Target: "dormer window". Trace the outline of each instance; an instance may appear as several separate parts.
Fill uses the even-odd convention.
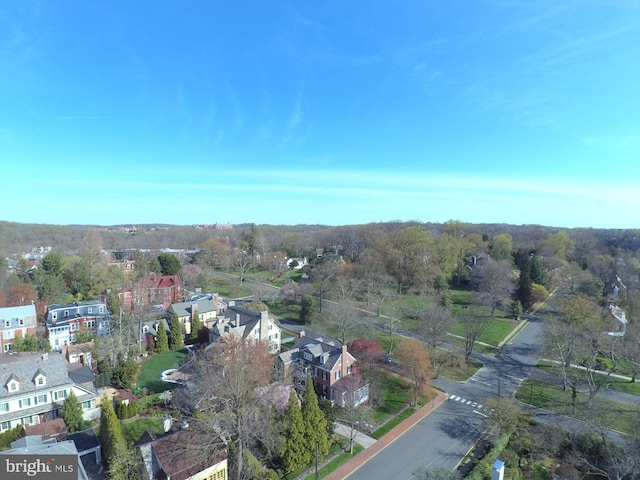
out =
[[[46,384],[46,377],[43,371],[39,369],[38,370],[34,378],[34,384],[39,387],[41,386],[45,386]]]
[[[10,392],[15,392],[19,391],[20,384],[16,376],[12,374],[6,385],[7,390]]]

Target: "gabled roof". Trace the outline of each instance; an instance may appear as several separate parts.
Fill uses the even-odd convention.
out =
[[[159,276],[153,273],[144,278],[143,283],[143,288],[158,289],[162,289],[176,287],[181,287],[181,278],[177,275],[171,275]]]
[[[205,313],[218,310],[221,306],[214,299],[202,298],[194,301],[180,302],[171,304],[169,310],[174,313],[179,317],[192,316],[193,307],[195,304],[199,313]]]
[[[67,386],[72,383],[68,373],[64,356],[59,352],[51,352],[47,354],[28,352],[16,352],[18,353],[0,355],[0,385],[6,385],[10,379],[14,378],[21,379],[32,379],[36,377],[36,373],[39,372],[47,377],[47,386],[39,386],[29,381],[25,381],[21,382],[20,394],[24,394],[24,392],[39,392],[44,390],[48,390],[57,386]],[[15,395],[15,392],[7,392],[6,389],[0,389],[0,399],[7,398]]]
[[[91,450],[101,445],[95,431],[91,428],[85,430],[71,434],[67,436],[67,440],[73,441],[80,455],[84,453],[83,452]]]
[[[171,480],[184,480],[202,471],[227,459],[226,448],[219,438],[217,443],[212,435],[201,432],[185,429],[159,438],[151,443],[154,452],[162,468],[161,472],[157,473],[157,478],[171,478]]]

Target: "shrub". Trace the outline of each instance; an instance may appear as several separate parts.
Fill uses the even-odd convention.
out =
[[[24,427],[20,424],[14,428],[0,434],[0,448],[7,448],[7,449],[11,447],[11,443],[21,437],[24,432]]]

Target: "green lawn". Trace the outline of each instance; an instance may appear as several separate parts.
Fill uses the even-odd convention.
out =
[[[125,438],[129,444],[132,444],[139,440],[142,434],[147,430],[151,430],[156,435],[160,435],[162,432],[162,418],[158,417],[156,418],[142,418],[131,421],[130,422],[122,423],[122,428]]]
[[[597,414],[600,424],[609,428],[626,433],[630,433],[632,428],[632,418],[640,413],[638,408],[630,405],[598,398],[594,399],[591,405],[586,405],[587,395],[583,393],[578,393],[576,404],[576,418],[586,421],[593,421],[593,417]],[[572,416],[571,399],[571,393],[569,389],[563,391],[561,386],[547,383],[533,379],[525,379],[516,393],[516,398],[521,401],[563,415]]]
[[[158,393],[175,387],[172,384],[159,381],[160,373],[165,370],[178,367],[181,362],[189,356],[186,348],[178,351],[173,351],[160,354],[156,354],[146,359],[142,365],[136,386],[140,389],[145,389],[150,393]]]
[[[636,382],[632,383],[627,379],[610,376],[610,377],[606,379],[605,386],[610,389],[631,394],[640,396],[640,383]],[[556,374],[561,374],[558,364],[544,360],[540,360],[537,364],[538,368]],[[608,372],[602,372],[602,375],[606,375]]]
[[[411,407],[404,410],[399,414],[393,418],[371,433],[371,437],[376,439],[380,439],[384,435],[390,431],[401,423],[417,411],[412,407]]]
[[[373,422],[379,422],[399,411],[411,401],[408,391],[409,386],[407,381],[390,374],[383,374],[380,386],[380,390],[383,396],[382,403],[376,410],[373,416]]]
[[[517,326],[517,322],[513,319],[500,318],[496,316],[495,318],[489,320],[488,326],[478,339],[481,342],[496,346]],[[450,333],[464,337],[465,335],[464,325],[462,322],[458,322],[450,331]]]
[[[324,466],[318,470],[318,477],[323,478],[334,471],[343,464],[345,463],[359,453],[364,450],[364,447],[356,443],[353,449],[353,456],[348,452],[343,452],[337,457],[332,460]],[[308,476],[305,480],[311,480],[315,479],[315,471],[313,474]]]

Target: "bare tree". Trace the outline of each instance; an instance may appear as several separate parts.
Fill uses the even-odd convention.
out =
[[[445,338],[448,332],[455,323],[455,319],[448,309],[440,305],[435,304],[431,304],[420,309],[417,315],[418,321],[418,331],[423,337],[427,344],[434,348]]]
[[[253,267],[253,260],[250,254],[242,251],[239,251],[234,254],[231,264],[232,268],[238,276],[240,283],[244,282],[245,276],[249,270]]]
[[[261,397],[265,395],[263,389],[259,392],[258,388],[270,385],[273,371],[273,358],[269,355],[266,344],[260,343],[256,345],[253,341],[229,338],[224,342],[217,342],[194,361],[192,374],[186,390],[179,398],[177,405],[185,403],[189,411],[196,414],[195,419],[207,428],[226,437],[235,444],[237,449],[236,462],[236,478],[242,478],[243,464],[243,450],[257,434],[253,426],[256,416],[260,415]]]
[[[315,292],[319,299],[319,312],[322,313],[324,300],[330,290],[331,290],[332,286],[331,282],[337,273],[337,269],[335,265],[329,264],[322,264],[311,271],[311,279],[315,288]]]
[[[490,323],[490,317],[478,316],[468,314],[464,314],[459,317],[459,321],[463,324],[465,335],[465,362],[468,362],[474,350],[476,342],[478,341],[480,337],[487,329]]]
[[[370,273],[366,273],[361,283],[361,290],[367,302],[367,306],[375,306],[377,317],[381,316],[382,308],[386,301],[396,294],[395,290],[396,282],[391,276],[384,274],[368,272]]]
[[[508,308],[511,302],[511,298],[515,288],[515,279],[511,262],[507,260],[500,260],[498,261],[491,261],[480,267],[478,267],[474,270],[473,279],[474,286],[479,292],[482,303],[490,307],[492,318],[495,314],[496,309],[503,308]]]

